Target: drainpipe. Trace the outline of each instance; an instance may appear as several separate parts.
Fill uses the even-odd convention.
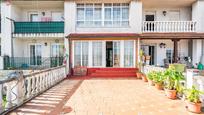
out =
[[[202,48],[201,53],[202,51],[201,55],[201,59],[200,60],[203,65],[204,63],[204,40],[202,40]]]

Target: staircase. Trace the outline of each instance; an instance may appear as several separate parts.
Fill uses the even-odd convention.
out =
[[[89,68],[88,71],[88,76],[94,78],[98,78],[96,77],[103,78],[108,78],[123,77],[121,78],[130,77],[136,77],[136,72],[139,70],[136,68]]]

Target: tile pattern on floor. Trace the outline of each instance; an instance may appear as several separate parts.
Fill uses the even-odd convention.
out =
[[[165,97],[164,91],[160,91],[156,89],[152,86],[148,86],[148,84],[140,80],[115,80],[107,79],[103,80],[95,79],[90,80],[85,80],[69,100],[64,107],[69,107],[73,110],[69,113],[66,113],[66,115],[194,115],[194,114],[186,111],[185,104],[182,100],[170,100]]]
[[[80,85],[82,81],[80,80],[64,80],[64,81],[52,88],[40,95],[36,97],[30,101],[19,108],[8,114],[13,115],[55,115],[59,114],[62,110],[65,103],[71,96]]]

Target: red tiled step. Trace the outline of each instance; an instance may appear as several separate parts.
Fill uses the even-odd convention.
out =
[[[130,75],[126,76],[122,75],[92,75],[89,77],[98,77],[105,78],[118,77],[125,77],[123,78],[128,77],[136,77],[136,75]]]
[[[128,71],[130,70],[124,71],[103,71],[105,70],[99,71],[101,70],[96,70],[95,73],[136,73],[138,71],[133,70],[135,71]]]

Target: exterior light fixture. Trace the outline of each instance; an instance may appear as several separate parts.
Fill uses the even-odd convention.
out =
[[[163,11],[163,15],[166,16],[167,12],[168,11]]]
[[[47,42],[43,43],[46,45],[44,46],[47,46]]]
[[[159,44],[160,48],[166,48],[166,44],[165,43],[161,43]]]

